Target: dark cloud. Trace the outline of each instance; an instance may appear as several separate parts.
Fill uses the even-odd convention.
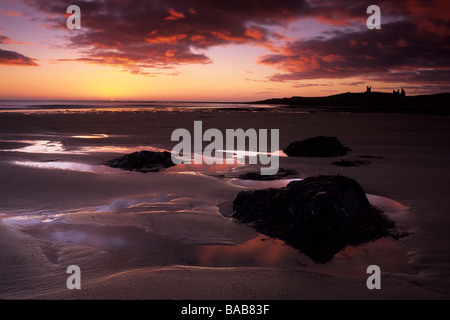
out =
[[[0,48],[0,65],[9,65],[32,66],[39,66],[36,62],[37,60],[23,55],[17,52],[13,51],[4,50]],[[20,42],[12,40],[10,37],[0,34],[0,44],[27,44],[29,43]]]
[[[273,48],[273,53],[263,56],[258,62],[276,67],[280,72],[273,75],[269,80],[276,81],[292,81],[318,79],[342,79],[352,77],[361,77],[369,81],[402,82],[420,84],[441,84],[441,86],[425,86],[430,89],[446,87],[449,91],[450,62],[450,2],[443,0],[426,1],[416,0],[401,0],[393,2],[379,2],[382,14],[382,30],[369,30],[364,28],[366,16],[361,15],[361,29],[351,31],[334,28],[313,39],[288,42],[280,48]],[[336,13],[329,16],[317,17],[318,21],[339,25],[339,17],[357,18],[357,14],[366,6],[368,2],[356,1],[351,2],[340,0],[334,1],[318,0],[313,3],[329,12],[334,6]]]
[[[10,38],[6,36],[0,34],[0,44],[4,43],[8,43],[10,40]]]
[[[259,63],[272,66],[280,71],[269,79],[276,81],[293,81],[313,79],[339,79],[364,75],[364,80],[431,82],[442,83],[449,80],[450,0],[414,0],[378,1],[382,14],[382,30],[368,30],[365,26],[369,2],[360,0],[232,0],[222,1],[200,0],[139,0],[121,1],[99,0],[95,1],[81,0],[76,3],[81,9],[81,30],[67,30],[70,47],[79,49],[81,56],[78,61],[89,63],[115,65],[136,74],[147,74],[146,68],[169,68],[181,64],[205,64],[213,62],[202,52],[209,47],[231,44],[261,45],[272,52],[260,58]],[[307,18],[333,27],[312,39],[293,41],[272,27],[285,25],[293,21]],[[73,2],[62,0],[22,0],[31,6],[48,14],[47,24],[59,28],[66,28],[66,8]]]
[[[330,86],[334,86],[334,84],[330,83],[326,84],[312,83],[302,83],[298,84],[295,84],[291,86],[294,88],[298,88],[313,87]]]
[[[366,83],[365,81],[356,81],[352,82],[349,82],[339,83],[339,85],[352,86],[359,86],[363,84],[367,84]]]
[[[276,67],[284,72],[273,75],[271,81],[287,81],[309,79],[337,79],[361,76],[374,80],[388,81],[443,82],[448,82],[450,73],[450,49],[448,39],[444,41],[437,41],[431,37],[419,35],[418,27],[409,21],[400,21],[383,25],[381,30],[371,31],[367,30],[348,33],[340,33],[331,38],[319,40],[315,39],[288,43],[279,53],[266,55],[261,58],[260,63]]]
[[[0,49],[0,65],[9,65],[30,66],[37,66],[36,59],[30,58],[23,55],[17,52]]]
[[[235,0],[221,1],[199,0],[111,1],[107,0],[89,1],[83,0],[76,3],[81,9],[81,30],[70,30],[70,46],[80,49],[84,54],[80,61],[105,64],[110,64],[133,69],[145,67],[155,68],[188,63],[202,64],[212,62],[210,58],[198,52],[209,47],[227,44],[249,44],[266,42],[271,32],[263,25],[278,24],[289,21],[309,10],[306,0],[294,0],[273,1],[265,0]],[[66,29],[66,9],[69,3],[61,0],[23,0],[28,4],[48,14],[47,24]]]

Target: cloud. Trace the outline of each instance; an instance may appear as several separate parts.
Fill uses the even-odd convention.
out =
[[[17,52],[0,49],[0,65],[6,65],[27,66],[38,66],[35,59],[27,57]]]
[[[23,15],[20,12],[11,10],[1,10],[0,8],[0,15],[2,15],[13,18],[14,17],[19,17]]]
[[[301,88],[312,87],[329,86],[334,86],[334,84],[330,83],[326,84],[314,83],[298,83],[300,84],[295,84],[291,86],[294,88]]]
[[[366,83],[365,81],[355,81],[351,82],[347,82],[339,83],[339,85],[350,86],[359,86],[363,84],[367,84]]]
[[[168,10],[169,16],[163,19],[166,20],[174,20],[186,18],[186,17],[183,13],[175,11],[174,9],[170,8]]]
[[[8,37],[0,34],[0,44],[12,44],[29,45],[34,45],[34,43],[24,42],[19,41],[15,41]]]
[[[307,0],[283,0],[279,1],[259,0],[233,0],[217,2],[208,0],[122,1],[113,1],[103,0],[93,1],[81,0],[76,3],[81,9],[81,30],[67,31],[71,48],[78,48],[82,56],[78,61],[115,65],[132,70],[139,68],[157,68],[182,64],[205,64],[213,62],[206,55],[197,53],[211,47],[232,44],[244,44],[248,45],[265,43],[272,32],[265,26],[278,25],[290,21],[303,14],[309,6]],[[44,23],[55,28],[64,29],[66,20],[65,13],[68,1],[58,0],[23,0],[29,5],[45,13],[48,17]]]
[[[37,60],[23,55],[15,51],[11,51],[0,49],[0,65],[7,65],[30,66],[39,66],[36,62]],[[13,40],[7,36],[0,34],[0,44],[28,44],[30,43],[18,42]]]
[[[287,41],[280,47],[273,48],[271,53],[261,56],[258,63],[271,66],[279,70],[268,79],[272,81],[284,82],[319,79],[343,79],[353,77],[360,77],[367,81],[402,82],[420,84],[440,84],[449,90],[450,64],[450,2],[443,0],[425,1],[415,0],[401,0],[394,2],[384,2],[380,5],[382,14],[382,30],[368,30],[365,26],[365,20],[368,16],[361,15],[361,9],[368,3],[360,1],[342,1],[317,0],[313,3],[331,15],[316,16],[316,21],[336,26],[345,25],[341,20],[353,23],[351,28],[330,28],[317,37],[304,40]],[[360,26],[357,25],[359,13]],[[434,86],[427,86],[430,90]]]
[[[365,80],[441,83],[449,79],[450,2],[446,0],[404,0],[381,2],[382,30],[368,30],[365,26],[368,2],[361,0],[232,0],[222,1],[200,0],[159,0],[147,1],[137,0],[121,1],[99,0],[81,0],[76,3],[81,7],[82,30],[67,30],[69,46],[77,49],[81,57],[72,59],[81,62],[117,66],[136,74],[146,74],[149,68],[173,68],[181,64],[206,64],[214,62],[204,52],[210,47],[234,44],[262,47],[270,51],[259,59],[258,63],[273,67],[278,72],[269,77],[271,81],[292,81],[316,79],[340,79],[363,76]],[[66,30],[65,12],[68,5],[66,0],[22,0],[29,5],[45,13],[47,18],[44,24]],[[312,20],[324,30],[313,37],[303,37],[301,27],[297,40],[292,38],[292,34],[284,34],[291,23]]]
[[[381,30],[374,31],[336,32],[334,36],[324,39],[312,39],[287,43],[285,47],[273,54],[264,55],[260,59],[260,63],[278,68],[281,72],[274,74],[269,80],[276,81],[287,81],[311,79],[340,79],[361,76],[369,79],[383,81],[448,82],[450,73],[450,48],[447,44],[449,39],[442,41],[437,41],[432,37],[421,35],[419,27],[408,20],[384,24]]]

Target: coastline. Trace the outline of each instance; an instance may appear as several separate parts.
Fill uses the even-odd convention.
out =
[[[400,95],[398,91],[393,93],[377,92],[373,92],[368,88],[368,92],[356,93],[344,93],[321,97],[300,97],[296,96],[288,98],[275,98],[254,102],[256,104],[275,104],[288,106],[290,108],[318,108],[330,112],[345,112],[403,114],[442,115],[446,116],[450,115],[450,93],[440,93],[436,94],[408,96],[404,91]]]

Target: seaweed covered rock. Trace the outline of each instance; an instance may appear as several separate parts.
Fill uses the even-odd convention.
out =
[[[157,152],[144,150],[144,151],[135,152],[112,160],[106,161],[104,164],[111,167],[118,168],[131,171],[146,172],[156,172],[169,167],[175,166],[171,158],[171,153],[166,151],[162,152]]]
[[[345,146],[335,137],[316,136],[305,140],[292,142],[285,150],[283,150],[285,154],[291,157],[323,157],[344,156],[351,149]]]
[[[357,245],[390,235],[395,226],[393,222],[380,210],[370,204],[362,188],[355,180],[342,176],[318,176],[299,181],[293,181],[283,188],[247,191],[240,192],[236,197],[233,203],[233,217],[244,223],[250,224],[256,228],[258,232],[274,238],[279,238],[308,256],[317,263],[324,263],[328,261],[337,253],[348,245]]]

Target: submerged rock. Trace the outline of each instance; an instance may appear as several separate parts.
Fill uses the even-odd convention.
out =
[[[112,160],[106,161],[104,164],[111,167],[118,168],[131,171],[146,172],[156,172],[169,167],[175,166],[171,158],[171,153],[166,151],[162,152],[157,152],[144,150],[144,151],[135,152]]]
[[[316,136],[305,140],[292,142],[285,150],[283,150],[286,155],[293,157],[322,157],[343,156],[347,154],[347,152],[351,150],[350,148],[346,147],[335,137]]]
[[[328,261],[337,253],[348,245],[357,245],[393,234],[395,225],[382,211],[370,204],[362,188],[355,180],[342,176],[319,176],[291,182],[285,188],[247,191],[240,192],[236,197],[233,203],[233,217],[244,223],[251,224],[262,234],[283,240],[290,245],[307,255],[317,263],[324,263]]]

